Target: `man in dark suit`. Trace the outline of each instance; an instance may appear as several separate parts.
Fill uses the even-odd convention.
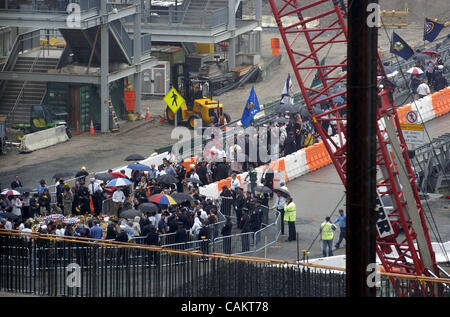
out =
[[[224,227],[223,227],[221,232],[222,236],[227,237],[225,238],[224,239],[224,253],[227,254],[231,254],[231,238],[227,236],[231,236],[232,230],[232,225],[231,218],[230,216],[226,216],[226,221]]]
[[[246,235],[242,235],[242,252],[246,252],[249,251],[250,247],[249,235],[244,233],[246,233],[251,232],[250,223],[250,218],[248,214],[248,208],[244,207],[242,210],[241,225],[242,223],[242,233]]]
[[[266,167],[264,171],[262,176],[261,183],[265,186],[273,190],[274,178],[274,171],[268,166],[270,165],[266,165]],[[270,193],[270,197],[272,200],[273,196],[273,192]]]
[[[14,189],[19,187],[23,187],[18,175],[17,176],[16,174],[15,179],[11,184],[11,189]]]
[[[227,162],[226,164],[226,157],[224,157],[223,160],[223,162],[218,162],[216,165],[216,174],[217,180],[221,180],[226,178],[229,177],[229,172],[230,168],[228,164]]]
[[[236,193],[236,197],[234,200],[234,207],[236,215],[237,220],[237,224],[238,228],[241,228],[241,224],[242,210],[243,206],[244,208],[245,198],[243,194],[243,189],[239,187],[235,189]]]
[[[204,159],[199,166],[197,168],[197,173],[201,182],[205,185],[209,184],[209,180],[207,167],[207,163]]]
[[[221,211],[224,215],[229,216],[231,215],[231,207],[233,199],[233,195],[226,185],[222,187],[222,191],[220,194],[221,199],[222,197]]]
[[[187,232],[185,228],[183,228],[183,222],[180,221],[177,223],[178,227],[175,233],[175,242],[176,244],[183,243],[187,242],[188,238]],[[185,244],[181,244],[176,248],[181,249],[185,249],[186,247],[186,245]]]

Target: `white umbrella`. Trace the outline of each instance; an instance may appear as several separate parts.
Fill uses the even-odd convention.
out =
[[[423,74],[423,71],[419,68],[417,67],[414,67],[410,68],[408,71],[407,69],[407,73],[414,74]]]
[[[397,70],[393,72],[386,75],[387,78],[393,77],[397,75],[399,73]]]
[[[17,196],[21,195],[21,193],[15,190],[14,190],[7,189],[2,192],[1,191],[1,195],[13,196]]]
[[[117,178],[112,180],[105,186],[108,187],[112,187],[127,186],[132,184],[132,182],[125,178]]]

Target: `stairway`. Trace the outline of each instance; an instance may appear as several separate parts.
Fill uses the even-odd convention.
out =
[[[13,113],[10,114],[22,89],[24,81],[7,81],[6,87],[0,100],[0,116],[8,116],[8,124],[16,122],[29,122],[30,117],[30,113],[32,106],[40,104],[46,90],[47,84],[46,82],[27,82],[24,87],[23,97],[16,107]],[[48,69],[56,69],[58,59],[54,58],[38,58],[33,68],[33,72],[47,73]],[[13,71],[16,72],[29,72],[35,59],[34,57],[24,57],[20,56],[17,61]]]

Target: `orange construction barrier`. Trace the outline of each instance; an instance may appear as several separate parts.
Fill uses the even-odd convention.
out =
[[[406,112],[411,110],[411,105],[409,104],[410,105],[405,105],[401,107],[397,108],[397,112],[399,120],[401,124],[405,124],[408,123],[406,119]]]
[[[450,88],[446,88],[442,90],[433,94],[432,97],[432,104],[436,117],[438,117],[450,112]]]
[[[314,171],[320,168],[320,153],[322,150],[318,142],[315,144],[310,146],[306,148],[305,149],[307,162],[310,172]]]
[[[196,170],[197,164],[197,156],[195,156],[190,158],[184,159],[183,164],[184,168],[185,166],[186,171],[189,171],[190,169],[190,165],[193,164],[195,165],[194,170]]]
[[[89,133],[90,135],[94,135],[95,133],[92,119],[90,125],[90,129]]]

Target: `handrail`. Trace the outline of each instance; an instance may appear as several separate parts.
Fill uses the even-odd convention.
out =
[[[8,112],[7,119],[7,120],[14,121],[14,113],[16,108],[19,103],[20,100],[23,99],[24,90],[26,85],[27,85],[28,81],[25,81],[23,84],[19,94],[16,99],[15,103],[12,109]],[[39,50],[39,52],[36,56],[28,72],[33,72],[34,67],[39,59],[40,56],[42,52],[42,50]],[[12,114],[12,119],[10,119],[9,120],[11,112]]]
[[[184,13],[181,19],[183,21],[185,20],[186,14],[188,10],[188,8],[190,4],[191,0],[185,0],[184,2],[183,0],[183,4],[182,2],[181,8]]]
[[[292,260],[284,260],[261,258],[236,255],[231,255],[220,253],[205,254],[194,251],[188,251],[177,249],[170,249],[158,246],[145,245],[114,241],[70,236],[71,237],[47,234],[43,234],[34,232],[23,232],[19,230],[14,230],[0,229],[0,235],[14,236],[33,239],[41,239],[56,242],[67,242],[91,245],[96,245],[100,247],[106,247],[104,246],[127,248],[161,252],[213,259],[222,259],[232,261],[263,263],[274,265],[290,265],[300,267],[306,267],[314,269],[322,269],[340,271],[344,273],[347,272],[345,268],[306,262],[300,262]],[[407,274],[403,274],[380,272],[381,276],[397,278],[397,279],[414,280],[422,282],[445,283],[450,283],[450,278],[438,278],[423,276],[419,276]]]

